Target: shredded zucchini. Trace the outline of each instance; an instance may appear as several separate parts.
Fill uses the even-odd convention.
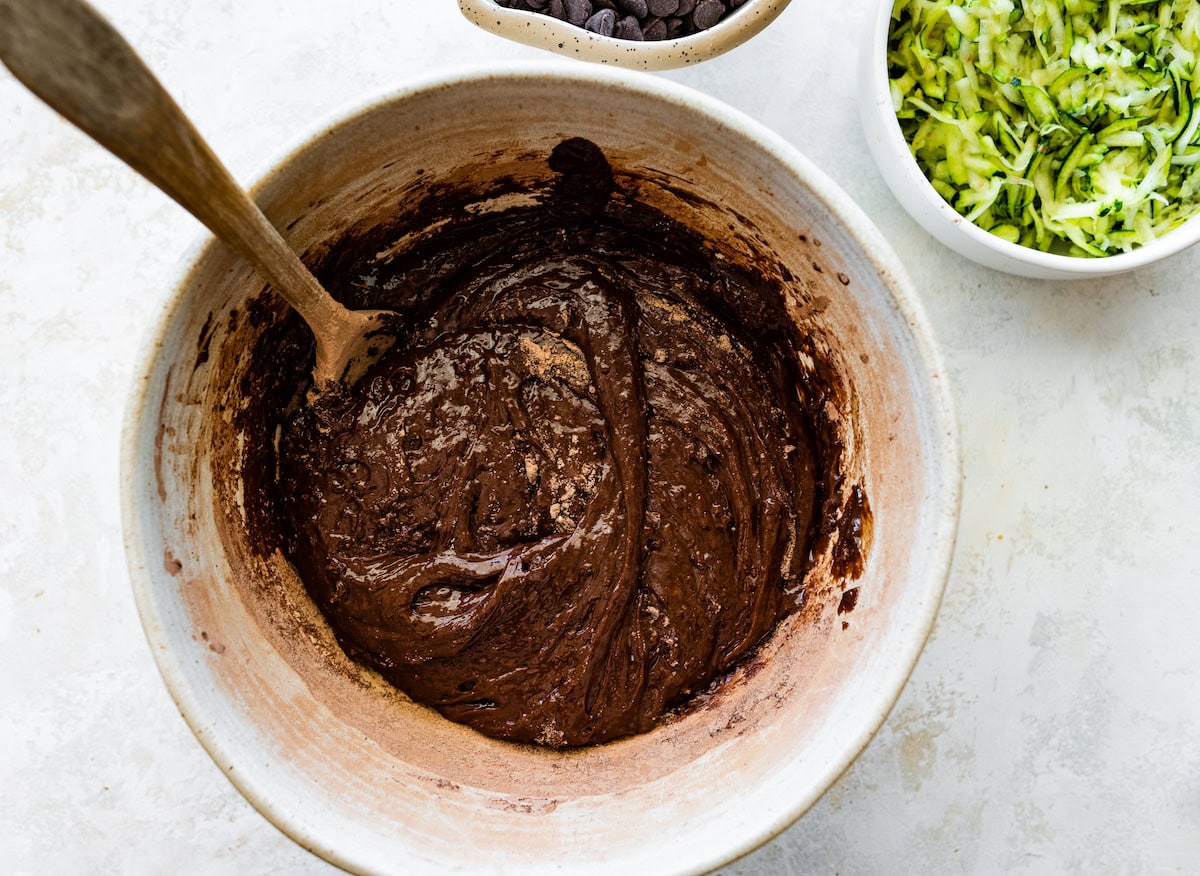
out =
[[[920,167],[943,198],[973,223],[1007,240],[1041,250],[1081,256],[1106,256],[1148,243],[1200,212],[1200,1],[1189,0],[895,0],[888,49],[888,65],[893,103],[903,132]]]

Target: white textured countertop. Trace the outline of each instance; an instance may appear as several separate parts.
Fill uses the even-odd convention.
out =
[[[863,205],[900,253],[925,301],[957,392],[965,454],[963,515],[956,556],[935,634],[889,720],[862,756],[813,809],[779,839],[724,871],[728,874],[1200,872],[1200,249],[1126,277],[1071,285],[1022,280],[974,267],[935,243],[901,212],[866,153],[854,103],[856,52],[876,2],[796,0],[771,29],[729,55],[668,77],[716,95],[785,135]],[[333,869],[290,842],[245,802],[196,743],[162,685],[139,625],[124,565],[118,509],[118,450],[122,414],[136,350],[156,304],[172,287],[183,251],[203,232],[194,220],[47,110],[0,70],[0,762],[0,873],[330,873]],[[461,19],[452,0],[99,0],[242,180],[250,179],[322,117],[359,96],[445,66],[545,56],[477,30]]]

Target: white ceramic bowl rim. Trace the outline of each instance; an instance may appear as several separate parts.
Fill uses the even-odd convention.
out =
[[[884,145],[906,174],[920,180],[921,184],[914,187],[929,209],[936,211],[946,222],[979,246],[992,250],[1001,256],[1052,272],[1075,274],[1084,277],[1091,275],[1109,275],[1139,268],[1180,252],[1200,242],[1200,215],[1195,216],[1163,236],[1132,251],[1096,258],[1078,257],[1044,252],[1007,241],[968,221],[940,196],[932,186],[912,155],[892,106],[886,60],[887,43],[890,32],[892,1],[885,0],[876,20],[871,42],[871,55],[867,67],[877,110],[886,115],[885,128],[892,141]]]
[[[854,733],[847,735],[842,757],[826,764],[817,782],[799,791],[787,806],[765,815],[755,835],[732,843],[725,854],[689,872],[713,870],[754,850],[789,827],[842,775],[882,725],[911,674],[931,630],[950,569],[961,499],[961,455],[956,415],[946,371],[925,314],[895,253],[864,212],[821,171],[778,134],[712,97],[658,77],[606,67],[551,61],[479,65],[431,74],[400,87],[378,91],[327,115],[257,176],[251,194],[264,187],[299,153],[340,126],[382,105],[429,91],[482,80],[558,77],[613,86],[685,106],[753,139],[762,149],[803,182],[860,245],[869,262],[886,281],[897,312],[908,327],[917,361],[929,382],[930,418],[945,450],[931,466],[943,491],[935,496],[938,523],[928,548],[933,573],[913,589],[909,599],[917,604],[913,634],[879,686],[890,692]],[[162,559],[146,555],[137,474],[143,445],[137,440],[139,425],[158,400],[149,398],[144,388],[165,345],[165,335],[191,274],[212,239],[205,234],[181,258],[180,279],[166,297],[137,357],[134,385],[124,417],[121,468],[124,539],[134,595],[146,637],[169,692],[196,738],[243,796],[272,823],[299,844],[349,871],[363,871],[352,849],[338,849],[336,836],[320,835],[319,829],[296,814],[276,807],[254,780],[252,771],[235,770],[238,753],[218,737],[202,733],[204,708],[199,693],[190,687],[177,654],[158,646],[165,640],[164,619],[157,615],[150,569]]]

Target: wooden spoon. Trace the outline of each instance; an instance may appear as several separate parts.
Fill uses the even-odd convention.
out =
[[[245,256],[304,319],[317,340],[313,379],[317,394],[360,376],[381,343],[366,336],[379,331],[392,311],[346,309],[329,295],[236,181],[131,47],[94,9],[81,0],[0,0],[0,60],[36,95],[175,200],[223,240]]]

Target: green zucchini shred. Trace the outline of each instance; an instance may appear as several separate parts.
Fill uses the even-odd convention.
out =
[[[968,220],[1006,240],[1043,251],[1095,258],[1125,252],[1154,240],[1200,212],[1200,1],[1186,0],[894,0],[887,58],[893,104],[903,133],[917,161],[939,195]]]

